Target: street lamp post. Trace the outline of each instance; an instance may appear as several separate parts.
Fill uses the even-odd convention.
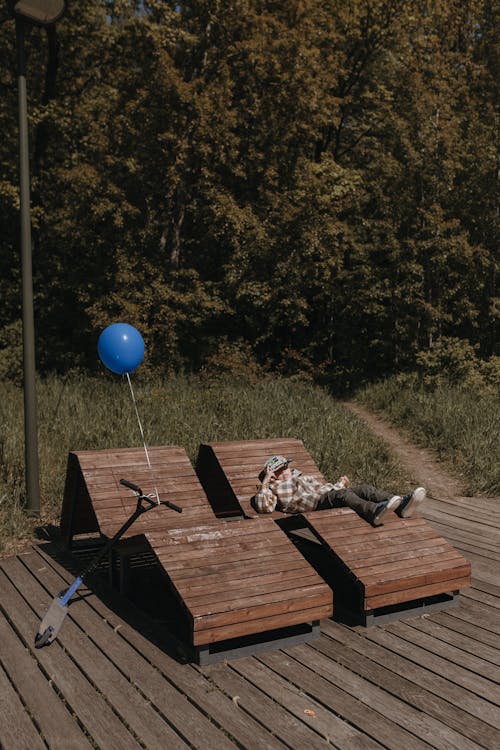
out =
[[[22,276],[23,364],[25,447],[25,476],[28,514],[40,516],[40,508],[36,396],[35,369],[35,345],[32,270],[32,249],[31,234],[29,157],[25,49],[25,24],[51,26],[62,17],[66,8],[66,0],[7,0],[10,13],[14,16],[16,27],[19,127],[20,185],[20,233]]]

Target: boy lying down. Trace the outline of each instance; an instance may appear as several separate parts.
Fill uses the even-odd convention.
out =
[[[285,513],[298,513],[329,508],[349,507],[362,518],[374,526],[382,525],[387,513],[393,511],[402,518],[409,518],[426,498],[426,490],[421,486],[406,495],[393,495],[367,484],[362,484],[351,486],[348,477],[342,476],[335,484],[327,483],[323,484],[311,475],[306,475],[296,468],[291,469],[289,465],[293,460],[280,455],[274,455],[267,459],[259,476],[260,486],[254,498],[255,509],[260,513],[270,513],[277,509]]]

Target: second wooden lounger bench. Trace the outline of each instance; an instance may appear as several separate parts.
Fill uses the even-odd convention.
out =
[[[420,516],[404,520],[393,514],[381,527],[373,527],[348,508],[339,508],[312,512],[289,517],[279,512],[268,514],[284,527],[335,592],[335,607],[338,614],[344,609],[352,620],[367,625],[387,619],[399,618],[404,614],[419,613],[456,604],[458,591],[470,585],[471,564],[442,537]],[[314,460],[300,440],[287,438],[209,443],[200,446],[196,469],[216,513],[225,517],[236,516],[252,518],[258,517],[251,500],[258,484],[258,476],[266,459],[273,454],[280,454],[292,459],[294,467],[325,481]]]
[[[303,514],[309,527],[304,532],[294,532],[303,538],[319,545],[335,563],[335,571],[342,570],[349,585],[345,587],[345,607],[357,623],[368,625],[392,619],[400,619],[402,615],[419,614],[435,609],[443,609],[456,604],[458,591],[470,585],[471,566],[469,562],[442,537],[421,517],[402,519],[393,514],[380,526],[374,528],[347,508]],[[323,568],[324,578],[334,586],[338,573],[334,576]],[[340,616],[344,597],[338,596],[338,615]]]

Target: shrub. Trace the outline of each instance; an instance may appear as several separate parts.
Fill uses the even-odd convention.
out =
[[[433,388],[443,385],[465,385],[471,387],[482,387],[486,384],[481,369],[481,363],[477,355],[477,347],[471,345],[469,340],[443,336],[434,343],[431,348],[418,352],[416,356],[417,371],[421,381],[426,387]]]
[[[254,383],[265,374],[263,370],[257,362],[251,347],[248,343],[240,339],[235,341],[231,341],[224,337],[219,344],[215,352],[206,358],[200,373],[203,377],[211,379],[218,379],[222,377],[231,376],[246,380],[250,383]]]
[[[485,385],[492,389],[496,393],[500,393],[500,356],[494,355],[491,358],[480,363],[480,372],[483,378]]]
[[[20,385],[22,381],[23,352],[22,325],[21,319],[0,329],[0,381],[7,380]]]

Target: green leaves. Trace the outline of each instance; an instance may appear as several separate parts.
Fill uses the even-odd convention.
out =
[[[255,0],[177,3],[148,0],[142,3],[84,1],[56,27],[60,43],[55,95],[47,98],[45,76],[47,49],[44,33],[34,29],[28,37],[34,248],[38,365],[42,371],[96,365],[95,343],[100,327],[121,318],[141,328],[155,369],[197,369],[220,358],[232,340],[262,366],[283,372],[350,373],[355,378],[413,366],[416,353],[443,335],[469,339],[486,357],[494,351],[495,257],[498,233],[498,96],[496,10],[488,3],[335,0],[270,3]],[[15,78],[9,24],[0,27],[3,45],[0,60],[0,120],[5,137],[0,143],[0,337],[15,358],[20,304],[16,225],[18,199]]]

